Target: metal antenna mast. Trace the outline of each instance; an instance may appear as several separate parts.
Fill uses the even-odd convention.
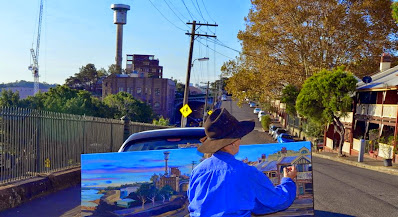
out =
[[[33,49],[33,45],[32,48],[30,50],[32,56],[33,64],[31,64],[28,68],[30,71],[31,69],[34,79],[34,95],[39,92],[39,67],[38,63],[39,57],[40,39],[41,29],[42,18],[43,6],[43,0],[41,0],[40,3],[39,19],[38,26],[38,32],[36,44],[36,50]]]

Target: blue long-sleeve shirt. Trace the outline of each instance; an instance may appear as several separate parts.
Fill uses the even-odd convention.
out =
[[[192,170],[188,192],[188,198],[190,203],[188,207],[191,216],[251,216],[251,213],[260,214],[270,213],[282,210],[288,208],[293,202],[296,196],[296,185],[292,179],[288,178],[282,178],[280,185],[274,186],[268,178],[256,168],[248,165],[238,160],[232,155],[226,152],[218,151],[211,157],[205,160]]]

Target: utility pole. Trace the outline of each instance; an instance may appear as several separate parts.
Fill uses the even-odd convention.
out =
[[[207,83],[206,95],[205,100],[204,110],[203,119],[203,125],[207,116],[207,112],[208,100],[209,84],[209,80]]]
[[[215,35],[200,34],[196,34],[196,26],[213,26],[215,27],[219,25],[215,24],[208,24],[196,23],[196,21],[191,22],[193,23],[188,22],[187,24],[192,26],[191,33],[184,33],[187,35],[191,35],[190,47],[189,54],[187,69],[186,83],[185,86],[184,93],[184,97],[182,106],[184,106],[189,103],[188,102],[189,92],[189,86],[190,78],[192,63],[192,57],[194,44],[195,36],[200,36],[217,38],[216,37]],[[181,127],[185,127],[186,126],[187,118],[182,115],[181,118]]]

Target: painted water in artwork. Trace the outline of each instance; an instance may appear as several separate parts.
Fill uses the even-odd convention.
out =
[[[184,149],[174,149],[117,153],[85,154],[81,157],[82,180],[81,203],[82,216],[189,216],[187,209],[188,201],[186,196],[188,187],[190,174],[193,168],[206,158],[194,148],[186,148]],[[283,168],[292,165],[296,165],[298,173],[296,178],[297,196],[293,204],[286,210],[265,216],[313,216],[313,188],[312,179],[311,146],[309,142],[293,142],[295,143],[242,145],[239,152],[235,158],[255,167],[266,175],[274,185],[278,185],[283,177]]]

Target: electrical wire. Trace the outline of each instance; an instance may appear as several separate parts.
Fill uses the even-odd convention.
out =
[[[217,22],[213,19],[212,18],[209,13],[207,9],[203,0],[201,0],[207,14],[211,20],[215,23]]]
[[[184,0],[181,0],[189,14],[192,20],[197,20],[195,19],[194,19],[193,15],[191,13],[185,3]]]
[[[184,14],[180,12],[177,8],[172,2],[173,1],[167,0],[168,1],[170,5],[172,5],[177,12],[184,18],[182,19],[189,20],[188,17],[187,19],[185,15],[184,17]]]
[[[153,8],[154,6],[155,8],[163,17],[165,19],[174,26],[179,29],[185,32],[186,30],[183,29],[179,27],[172,22],[164,16],[162,12],[155,6],[151,0],[148,1],[152,4]]]
[[[207,46],[209,49],[214,51],[219,54],[230,59],[235,59],[233,58],[232,58],[221,53]],[[206,45],[203,44],[200,40],[199,38],[198,42],[203,45],[206,46]]]
[[[187,26],[186,22],[183,21],[175,12],[170,6],[167,2],[166,0],[164,0],[164,1],[168,7],[174,14],[182,23],[188,27],[188,24]]]
[[[200,7],[197,0],[196,1],[196,3],[198,7],[197,11],[198,11],[200,15],[203,19],[206,23],[207,21],[203,16],[202,11],[201,13]],[[192,0],[191,1],[194,5],[193,1]],[[194,4],[195,9],[196,9],[195,5]]]

